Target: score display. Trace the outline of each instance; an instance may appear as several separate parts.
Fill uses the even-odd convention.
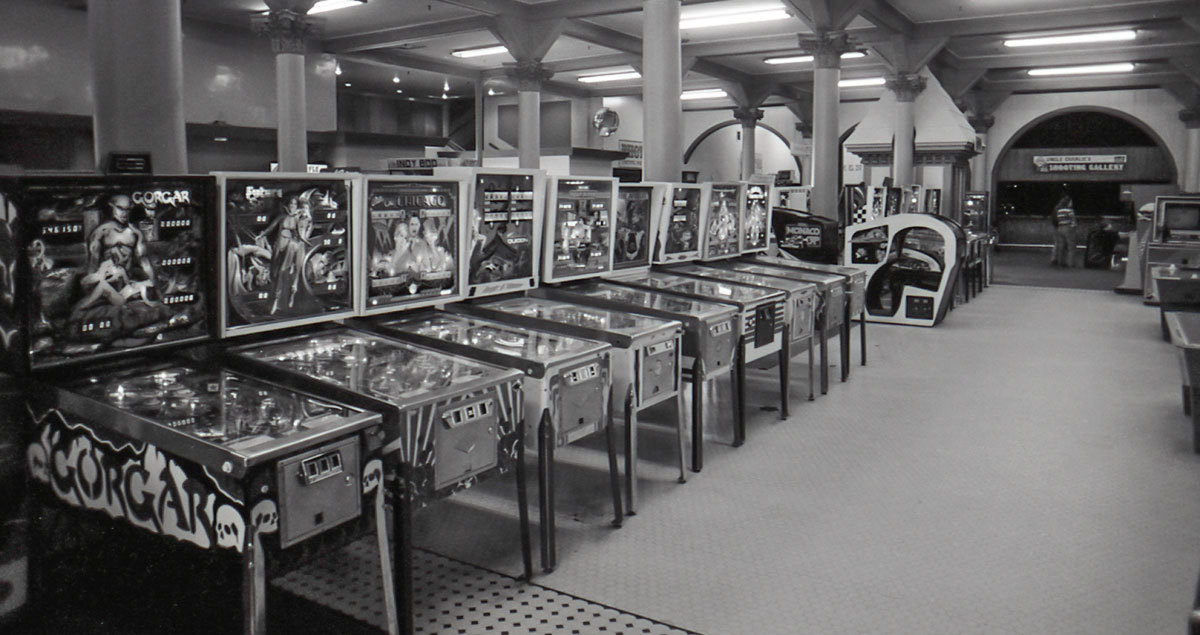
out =
[[[351,210],[354,178],[240,174],[217,174],[221,190],[220,228],[222,260],[222,287],[219,329],[221,336],[270,330],[353,315],[354,311],[354,246]]]

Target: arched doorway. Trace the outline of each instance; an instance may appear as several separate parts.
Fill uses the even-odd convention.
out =
[[[732,119],[714,125],[700,133],[685,150],[683,158],[685,170],[701,171],[701,180],[737,180],[740,171],[741,135],[740,122]],[[756,126],[756,131],[760,130],[766,133],[757,135],[758,153],[764,155],[764,171],[771,172],[795,167],[798,174],[803,174],[800,158],[791,153],[791,141],[777,129],[760,121]]]
[[[1045,114],[1020,129],[997,155],[992,174],[992,226],[998,230],[1001,245],[1034,251],[1038,256],[1028,262],[1043,267],[1050,261],[1049,249],[1054,240],[1053,209],[1065,194],[1073,200],[1077,218],[1076,244],[1082,248],[1102,227],[1115,232],[1131,230],[1136,201],[1175,187],[1176,165],[1165,143],[1148,125],[1127,113],[1098,107],[1064,109]],[[1075,253],[1075,266],[1085,265],[1085,253]],[[1099,265],[1100,261],[1092,258],[1090,264]]]

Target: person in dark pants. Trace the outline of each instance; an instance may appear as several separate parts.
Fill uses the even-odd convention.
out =
[[[1076,241],[1076,216],[1072,199],[1065,192],[1055,206],[1052,220],[1055,228],[1054,239],[1054,247],[1051,266],[1073,267],[1074,253]]]

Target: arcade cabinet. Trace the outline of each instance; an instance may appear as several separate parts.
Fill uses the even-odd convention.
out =
[[[1155,304],[1160,300],[1151,275],[1151,268],[1164,265],[1175,265],[1179,266],[1200,265],[1200,195],[1156,196],[1154,222],[1150,240],[1147,246],[1143,272],[1144,292],[1143,297],[1146,304]]]

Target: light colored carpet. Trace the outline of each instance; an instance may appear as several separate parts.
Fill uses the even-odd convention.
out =
[[[645,434],[641,510],[620,529],[609,529],[603,445],[590,442],[561,452],[559,523],[560,567],[537,581],[548,587],[709,635],[778,634],[1184,633],[1200,563],[1200,459],[1191,453],[1190,424],[1181,412],[1177,366],[1172,348],[1159,339],[1157,314],[1134,298],[1108,292],[993,286],[934,329],[870,325],[870,367],[855,366],[849,383],[832,382],[829,395],[805,403],[804,364],[795,361],[792,418],[786,421],[756,407],[774,404],[774,374],[753,370],[749,379],[752,408],[748,441],[742,449],[710,443],[705,469],[684,485],[675,484],[670,434]],[[511,479],[498,479],[420,513],[417,543],[442,553],[515,575],[520,569]]]

